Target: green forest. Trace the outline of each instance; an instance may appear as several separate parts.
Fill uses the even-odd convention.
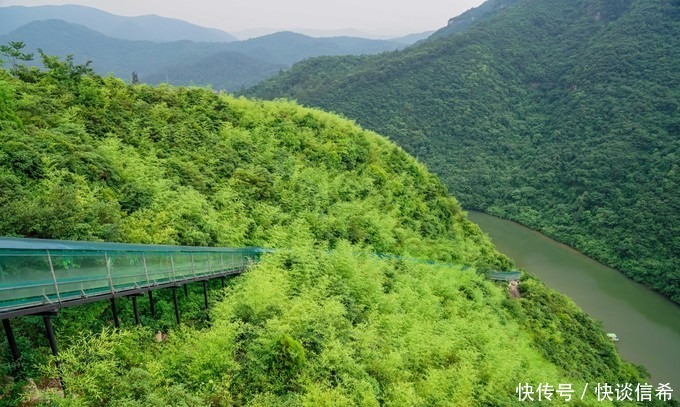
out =
[[[197,295],[182,299],[183,325],[174,327],[167,298],[159,298],[159,317],[150,318],[142,300],[143,328],[133,328],[127,299],[119,299],[124,328],[113,331],[106,303],[64,309],[55,321],[61,351],[58,360],[48,355],[37,316],[12,320],[21,349],[23,370],[16,375],[3,337],[0,370],[0,405],[91,406],[363,406],[522,405],[515,391],[519,383],[573,383],[576,389],[587,383],[644,383],[646,370],[622,360],[600,326],[567,299],[528,275],[522,276],[520,299],[510,299],[505,286],[484,279],[485,270],[509,270],[512,265],[467,218],[440,180],[393,142],[338,116],[285,101],[266,102],[215,94],[209,89],[127,84],[118,79],[98,76],[87,66],[41,54],[44,70],[15,65],[0,71],[0,236],[212,246],[256,246],[277,249],[221,290],[213,284],[209,320]],[[609,405],[591,395],[573,405]],[[158,329],[168,335],[159,342],[153,336]],[[59,375],[66,390],[58,388]]]
[[[427,40],[401,51],[366,57],[322,57],[301,62],[289,70],[248,90],[248,95],[264,98],[286,97],[341,114],[388,137],[430,166],[465,207],[514,220],[567,244],[649,286],[680,304],[680,170],[678,153],[680,149],[680,2],[664,0],[508,0],[490,2],[473,25],[462,16]]]

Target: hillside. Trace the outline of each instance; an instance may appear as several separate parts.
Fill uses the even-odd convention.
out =
[[[385,134],[429,165],[461,201],[462,205],[520,222],[568,244],[680,302],[680,202],[678,173],[680,84],[680,3],[674,1],[521,0],[487,15],[464,32],[432,39],[400,52],[365,58],[326,58],[302,62],[286,72],[253,88],[248,94],[264,98],[289,97],[303,103],[338,112],[375,131]]]
[[[431,35],[429,39],[435,39],[444,37],[463,32],[479,22],[494,16],[504,9],[515,4],[519,0],[487,0],[479,6],[471,9],[449,20],[446,26],[438,30]]]
[[[270,63],[235,52],[225,51],[187,62],[170,65],[153,73],[143,75],[139,78],[141,82],[151,84],[169,83],[178,86],[200,85],[209,86],[213,89],[233,91],[254,85],[264,78],[274,76],[288,65],[278,65]]]
[[[7,377],[11,365],[0,364],[4,402],[14,405],[17,396],[41,405],[161,406],[254,405],[517,405],[516,383],[570,383],[583,387],[585,382],[639,383],[644,375],[620,358],[600,327],[570,301],[527,276],[520,285],[523,299],[510,300],[505,288],[485,280],[481,272],[511,266],[464,213],[439,180],[392,142],[337,116],[286,102],[258,102],[218,95],[204,89],[127,85],[116,78],[101,78],[75,63],[46,57],[49,72],[20,68],[15,77],[0,69],[0,235],[87,240],[230,246],[252,245],[279,249],[215,297],[209,321],[194,309],[180,330],[170,329],[167,340],[157,344],[152,331],[169,327],[147,316],[144,329],[101,330],[107,319],[106,304],[89,308],[73,307],[57,319],[61,343],[60,372],[67,390],[65,399],[45,380],[58,374],[43,350],[30,348],[40,334],[34,318],[14,322],[28,376],[45,385],[24,388],[22,379]],[[588,394],[584,405],[609,405]],[[5,343],[1,346],[3,362],[9,360]],[[159,305],[161,315],[171,306]],[[376,252],[400,257],[375,256]]]
[[[377,40],[344,36],[316,38],[292,32],[284,31],[230,44],[227,49],[278,64],[290,65],[301,60],[316,56],[358,55],[367,54],[377,54],[387,51],[391,51],[403,47],[402,43],[384,40]]]
[[[399,48],[402,44],[386,41],[346,37],[324,38],[314,38],[295,33],[283,32],[249,40],[226,43],[179,41],[170,42],[132,41],[113,38],[83,26],[53,19],[32,22],[18,28],[7,34],[0,36],[0,43],[4,44],[13,41],[24,41],[28,52],[36,53],[39,47],[49,54],[63,57],[73,53],[77,63],[84,63],[89,60],[93,61],[92,66],[96,72],[103,75],[111,74],[130,81],[133,70],[138,73],[140,81],[156,84],[166,82],[177,85],[192,84],[202,86],[211,85],[216,89],[236,90],[256,83],[276,73],[281,69],[306,58],[324,55],[342,55],[378,53]]]
[[[62,5],[58,6],[36,6],[32,7],[16,6],[0,7],[0,34],[6,34],[26,24],[38,21],[56,19],[83,26],[111,37],[119,39],[161,42],[168,42],[184,40],[199,42],[229,42],[238,40],[233,36],[221,30],[198,26],[181,20],[152,15],[132,17],[115,15],[95,8],[73,5]]]

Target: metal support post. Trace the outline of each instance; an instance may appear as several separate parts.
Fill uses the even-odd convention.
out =
[[[16,369],[18,370],[20,361],[19,363],[20,356],[17,345],[11,326],[9,319],[3,319],[3,325],[8,342],[12,355],[14,361],[16,365]]]
[[[150,305],[150,312],[152,317],[156,316],[155,315],[155,306],[153,296],[153,291],[150,290],[148,293]]]
[[[58,359],[58,349],[53,327],[51,323],[51,319],[50,315],[43,315],[43,320],[46,332],[46,335],[50,345],[51,351],[56,360],[55,361],[59,377],[59,381],[63,390],[66,391],[63,381],[61,371],[60,363]]]
[[[174,282],[178,281],[177,280],[175,272],[174,261],[172,255],[170,255],[171,270],[172,274],[172,281]]]
[[[111,260],[106,251],[104,253],[107,272],[107,277],[109,282],[111,294],[113,295],[115,294],[115,290],[114,285],[112,280],[111,267],[111,263],[110,265]]]
[[[173,298],[175,314],[177,325],[180,325],[180,316],[178,300],[177,293],[177,287],[172,287],[173,293]]]
[[[183,285],[183,288],[185,299],[188,298],[188,283]]]
[[[145,274],[147,282],[147,285],[150,286],[151,284],[151,282],[149,276],[148,269],[145,256],[145,253],[142,253],[142,258]]]
[[[135,318],[135,323],[136,325],[140,325],[140,319],[137,302],[137,297],[138,296],[134,295],[130,298],[132,299],[134,316]]]
[[[225,279],[226,279],[224,276],[220,278],[221,282],[221,286],[224,290],[225,286]]]
[[[110,300],[111,304],[111,308],[113,316],[115,329],[116,328],[120,328],[120,324],[118,316],[117,309],[115,301],[115,298],[111,298]]]
[[[60,294],[57,281],[56,275],[53,264],[51,255],[49,250],[46,250],[48,261],[50,268],[51,275],[55,289],[55,292],[57,297],[57,301],[61,304]]]
[[[53,356],[56,357],[58,356],[58,351],[57,344],[53,328],[51,322],[51,317],[48,315],[43,315],[43,321],[45,326],[47,339],[48,339]]]
[[[208,292],[207,281],[203,281],[204,300],[205,307],[206,311],[209,307],[208,298]]]

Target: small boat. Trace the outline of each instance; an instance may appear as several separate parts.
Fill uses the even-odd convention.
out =
[[[614,333],[608,333],[606,334],[608,338],[615,342],[618,342],[619,340],[618,336]]]

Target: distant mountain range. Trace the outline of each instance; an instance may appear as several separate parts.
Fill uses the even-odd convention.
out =
[[[351,28],[341,29],[331,29],[327,30],[298,28],[293,28],[285,31],[290,31],[317,38],[328,37],[354,37],[385,40],[407,44],[412,44],[431,35],[436,30],[432,30],[418,33],[414,33],[398,37],[372,34],[367,32]],[[282,31],[278,29],[264,27],[256,28],[232,32],[234,36],[241,40],[250,39],[275,33]]]
[[[6,34],[26,24],[36,21],[52,19],[58,19],[70,23],[78,24],[99,32],[107,36],[120,39],[165,42],[184,40],[207,42],[229,42],[238,40],[233,35],[221,30],[203,27],[180,20],[151,15],[132,17],[115,15],[95,8],[73,5],[65,5],[61,6],[38,6],[34,7],[14,6],[0,8],[0,34]]]
[[[348,37],[314,38],[291,32],[282,32],[244,41],[226,42],[196,42],[187,40],[168,42],[156,42],[148,40],[128,40],[110,37],[85,26],[56,19],[31,21],[0,37],[0,43],[11,41],[24,41],[29,52],[36,52],[39,47],[48,55],[64,56],[72,54],[77,63],[84,63],[91,59],[94,70],[102,75],[111,74],[129,80],[133,71],[137,72],[141,81],[154,84],[166,81],[175,85],[210,85],[218,89],[235,90],[252,85],[303,59],[325,55],[343,55],[374,54],[403,47],[404,43]],[[3,12],[11,8],[0,8],[1,21],[5,17]],[[34,61],[34,65],[40,65],[39,61]]]

